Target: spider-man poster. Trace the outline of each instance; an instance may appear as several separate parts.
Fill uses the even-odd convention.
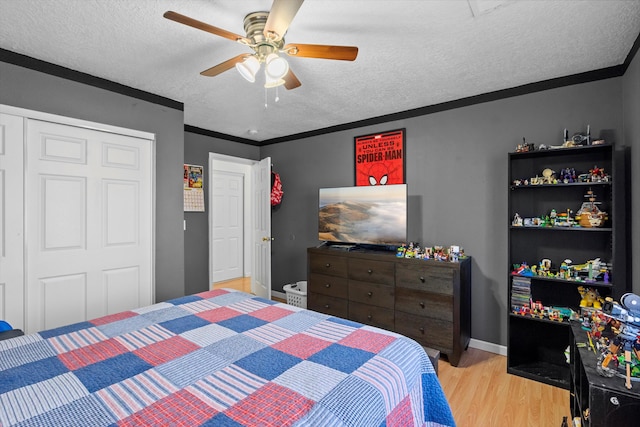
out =
[[[376,134],[361,136],[355,138],[355,176],[356,186],[388,185],[397,184],[405,184],[405,178],[404,170],[405,162],[405,129],[397,130]]]

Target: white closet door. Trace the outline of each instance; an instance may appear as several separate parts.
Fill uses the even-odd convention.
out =
[[[23,126],[24,121],[22,117],[6,114],[0,114],[0,319],[7,321],[13,328],[24,329],[24,317],[23,236]]]
[[[27,120],[25,213],[26,229],[26,265],[27,331],[32,332],[52,328],[150,304],[152,299],[152,141],[123,135],[36,120]]]

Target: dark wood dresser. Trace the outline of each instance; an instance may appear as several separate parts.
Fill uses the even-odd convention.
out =
[[[414,339],[424,346],[433,348],[446,355],[451,365],[458,366],[462,351],[467,348],[470,339],[471,275],[471,258],[454,263],[426,260],[399,258],[393,253],[365,250],[345,251],[328,247],[308,248],[307,305],[309,309],[394,331]]]

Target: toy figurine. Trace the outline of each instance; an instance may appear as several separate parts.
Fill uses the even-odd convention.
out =
[[[397,248],[396,254],[396,258],[397,257],[401,258],[405,256],[406,250],[406,244],[402,244],[401,246]]]
[[[431,247],[427,248],[426,248],[424,252],[424,259],[432,259],[433,257],[433,251]]]
[[[404,257],[407,258],[414,258],[415,254],[414,247],[414,243],[412,242],[411,241],[408,247],[405,252]]]
[[[570,266],[572,262],[570,259],[565,259],[562,263],[560,269],[560,277],[563,279],[568,280],[572,277],[571,276]]]
[[[556,224],[557,226],[566,227],[573,227],[574,225],[574,220],[572,217],[572,213],[571,209],[567,209],[566,212],[564,212],[558,213],[558,218]]]
[[[584,288],[582,285],[577,288],[581,296],[580,307],[592,307],[596,309],[601,309],[603,300],[600,296],[597,290],[593,288]]]
[[[452,262],[458,262],[460,254],[460,247],[456,245],[452,245],[449,249],[449,261]]]
[[[584,197],[588,198],[588,201],[583,203],[576,215],[577,219],[579,215],[579,225],[586,228],[597,227],[602,227],[608,218],[608,214],[600,210],[597,205],[601,203],[596,201],[596,197],[593,191],[589,189]]]
[[[561,169],[560,175],[560,179],[563,183],[567,184],[568,183],[573,183],[577,181],[576,173],[574,168],[563,168],[565,169]]]
[[[558,183],[556,178],[555,173],[556,172],[551,169],[547,168],[542,171],[543,178],[542,179],[542,183],[545,184],[554,184]]]
[[[534,275],[531,269],[526,262],[522,262],[524,263],[514,265],[514,270],[511,274],[516,275],[527,277],[531,277]]]
[[[514,216],[512,223],[512,226],[522,226],[523,224],[523,220],[521,216],[517,213]]]
[[[606,300],[603,312],[607,317],[620,323],[620,328],[614,340],[606,350],[602,354],[598,361],[597,370],[600,375],[610,377],[615,374],[615,371],[608,367],[610,363],[621,349],[624,353],[625,376],[626,380],[625,385],[627,389],[632,389],[631,379],[632,351],[636,360],[640,359],[640,341],[638,338],[640,335],[640,296],[632,293],[627,293],[622,296],[619,304],[615,302],[610,298]],[[619,363],[619,359],[615,358],[616,362]]]
[[[608,182],[609,180],[609,176],[605,173],[603,168],[599,168],[598,166],[594,166],[594,168],[589,170],[590,178],[589,180],[592,182]]]
[[[574,278],[577,280],[584,280],[587,282],[593,282],[600,278],[603,273],[609,269],[609,266],[601,261],[600,258],[594,258],[596,259],[589,260],[583,264],[573,266],[574,274]],[[584,277],[586,274],[586,278]]]
[[[534,151],[536,146],[532,143],[526,143],[526,141],[524,137],[521,139],[523,140],[522,144],[518,144],[516,147],[516,152],[527,152]]]
[[[551,273],[551,260],[549,259],[542,259],[539,264],[538,269],[537,271],[539,276],[549,276]]]

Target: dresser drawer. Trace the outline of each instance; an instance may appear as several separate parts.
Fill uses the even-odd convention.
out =
[[[308,294],[307,307],[308,309],[343,318],[347,318],[348,314],[348,300],[325,295],[319,294]]]
[[[399,264],[396,269],[395,282],[397,287],[413,289],[452,295],[453,291],[455,273],[454,269],[446,266],[428,265],[422,264],[419,262],[405,263]]]
[[[342,257],[319,254],[314,254],[309,257],[309,268],[311,273],[316,273],[340,277],[347,277],[347,257]]]
[[[394,330],[394,311],[391,309],[383,308],[367,304],[350,301],[348,309],[349,319],[353,320],[357,322],[389,330]]]
[[[454,309],[453,304],[453,296],[435,293],[431,293],[404,288],[397,288],[395,294],[395,310],[416,315],[423,317],[427,317],[452,322]]]
[[[348,269],[348,277],[353,280],[390,285],[394,285],[395,271],[395,267],[393,262],[364,259],[350,259]]]
[[[453,323],[441,320],[414,315],[398,311],[395,311],[395,331],[403,335],[405,335],[417,341],[422,345],[436,349],[446,354],[453,352]]]
[[[332,296],[339,298],[347,299],[348,295],[348,280],[345,278],[322,274],[314,274],[309,275],[307,293],[317,293]]]
[[[393,286],[381,284],[356,281],[350,279],[348,296],[349,300],[380,307],[392,309],[394,308],[394,290]]]

